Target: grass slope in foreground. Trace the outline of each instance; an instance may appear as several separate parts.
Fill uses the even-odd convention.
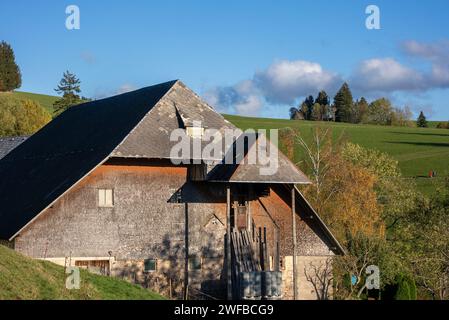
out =
[[[141,287],[116,278],[101,276],[92,274],[84,270],[81,270],[81,286],[80,290],[69,290],[65,288],[65,280],[67,276],[64,272],[64,268],[50,262],[31,259],[24,256],[4,246],[0,245],[0,299],[17,300],[88,300],[92,299],[99,300],[107,299],[114,300],[158,300],[165,299],[161,296]]]
[[[343,131],[348,136],[349,140],[367,148],[377,149],[390,155],[399,161],[399,165],[404,176],[415,179],[420,190],[427,193],[432,192],[435,188],[436,179],[426,178],[430,170],[436,170],[438,177],[449,176],[449,129],[395,127],[389,126],[365,125],[329,122],[321,122],[275,119],[245,117],[229,115],[225,115],[225,118],[241,129],[277,129],[289,127],[294,128],[299,128],[305,137],[310,137],[311,127],[317,125],[330,125],[333,129],[334,136],[339,136]],[[302,158],[298,153],[295,160]]]

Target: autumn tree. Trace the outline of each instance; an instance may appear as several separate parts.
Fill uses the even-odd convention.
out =
[[[33,134],[41,128],[51,120],[51,117],[49,113],[35,101],[25,99],[25,100],[17,98],[9,94],[2,94],[0,97],[0,136],[16,136]]]
[[[370,103],[369,107],[369,111],[368,118],[370,123],[384,125],[389,125],[391,124],[393,108],[391,103],[388,99],[384,98],[380,98]]]
[[[329,121],[331,118],[330,101],[329,97],[326,92],[324,90],[320,91],[316,99],[315,100],[315,104],[319,104],[319,107],[313,107],[315,112],[315,108],[319,108],[319,119],[317,119],[321,121],[324,120]]]
[[[350,122],[353,123],[367,123],[368,121],[368,115],[369,107],[368,103],[364,97],[363,97],[359,100],[357,100],[354,104],[353,102],[352,108],[350,111]]]
[[[290,138],[300,149],[304,155],[300,163],[302,168],[306,170],[314,183],[304,188],[304,193],[340,240],[345,243],[348,234],[356,234],[360,232],[369,235],[383,235],[384,229],[380,214],[382,208],[378,205],[374,187],[376,180],[376,176],[366,169],[353,164],[342,156],[342,150],[345,145],[345,137],[341,136],[334,140],[331,127],[315,127],[306,135],[301,132],[290,130]]]
[[[413,125],[412,121],[412,117],[413,115],[409,107],[405,106],[404,108],[399,108],[397,107],[393,108],[392,116],[391,125],[396,126],[407,126],[409,127]]]

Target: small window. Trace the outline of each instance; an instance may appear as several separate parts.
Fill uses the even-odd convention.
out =
[[[113,207],[114,205],[113,193],[113,189],[99,189],[99,207]]]
[[[147,272],[153,272],[157,271],[157,259],[147,259],[145,260],[144,261],[144,271]]]
[[[204,133],[204,128],[199,126],[188,126],[190,127],[186,127],[186,129],[187,135],[188,135],[193,138],[200,139],[203,137]]]
[[[188,265],[189,271],[196,271],[201,270],[202,264],[201,257],[197,255],[193,255],[195,256],[190,256],[188,261]]]

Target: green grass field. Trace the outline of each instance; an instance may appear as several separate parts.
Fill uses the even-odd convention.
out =
[[[358,125],[343,123],[335,123],[274,119],[246,117],[225,115],[225,118],[241,129],[279,129],[288,127],[295,128],[299,128],[302,133],[305,137],[310,136],[311,128],[316,125],[330,125],[333,129],[334,136],[338,136],[344,132],[345,136],[351,141],[367,148],[373,148],[389,154],[399,161],[399,165],[404,176],[415,180],[420,190],[429,193],[435,190],[435,183],[437,179],[433,179],[427,178],[428,172],[432,170],[436,171],[438,177],[449,176],[449,130],[445,129],[425,128],[413,128],[369,125]],[[435,126],[436,122],[432,122],[431,125]]]
[[[25,92],[16,91],[12,93],[17,97],[20,98],[29,99],[35,101],[36,101],[43,107],[51,113],[49,114],[53,114],[53,104],[59,97],[47,95],[38,94]]]
[[[30,259],[4,246],[0,245],[0,300],[160,300],[165,298],[159,295],[141,287],[116,278],[94,275],[82,269],[80,277],[81,282],[79,291],[75,289],[71,290],[66,289],[65,284],[66,275],[63,267],[57,265],[50,262]]]

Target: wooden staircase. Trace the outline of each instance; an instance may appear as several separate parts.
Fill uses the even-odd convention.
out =
[[[280,271],[270,271],[266,241],[263,240],[259,234],[253,239],[247,229],[238,231],[234,229],[231,233],[232,272],[233,296],[238,299],[250,300],[271,299],[281,299],[282,276]]]

